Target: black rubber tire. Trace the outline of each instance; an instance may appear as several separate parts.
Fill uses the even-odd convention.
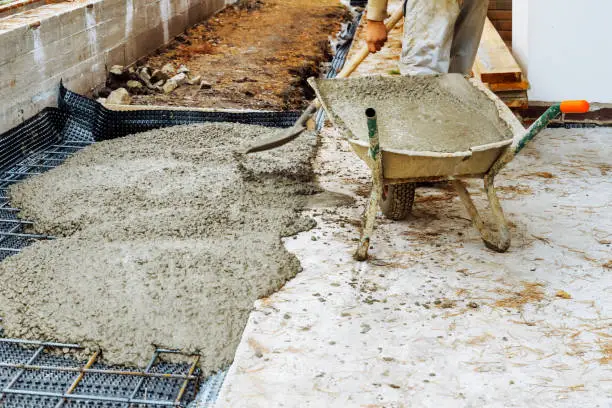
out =
[[[414,201],[416,183],[406,183],[404,184],[390,184],[385,186],[383,190],[383,197],[381,198],[379,206],[386,218],[397,221],[405,219],[411,212]]]

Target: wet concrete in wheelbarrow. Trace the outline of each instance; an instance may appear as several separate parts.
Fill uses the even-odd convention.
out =
[[[314,221],[300,216],[300,210],[315,189],[309,182],[312,177],[311,159],[317,142],[313,133],[307,133],[295,142],[273,152],[244,157],[233,153],[258,137],[271,132],[269,128],[231,124],[208,124],[167,128],[94,144],[78,153],[56,169],[13,186],[10,191],[11,204],[22,209],[22,217],[33,220],[35,232],[57,236],[56,240],[39,242],[0,263],[0,313],[7,336],[78,343],[90,349],[101,348],[105,362],[143,366],[150,356],[153,345],[202,354],[201,365],[205,375],[231,362],[254,301],[275,291],[301,269],[297,258],[285,250],[280,238],[311,228]]]
[[[315,84],[326,108],[335,124],[346,130],[347,137],[368,141],[365,111],[369,108],[375,108],[381,147],[385,149],[393,149],[415,151],[444,152],[448,153],[466,151],[473,147],[510,139],[513,135],[511,129],[502,119],[494,101],[458,73],[440,76],[392,77],[378,76],[371,76],[338,80],[310,80],[310,84]]]

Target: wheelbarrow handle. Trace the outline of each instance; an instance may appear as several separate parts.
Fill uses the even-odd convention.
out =
[[[586,113],[590,110],[590,106],[588,102],[583,100],[572,100],[553,105],[547,110],[530,126],[522,137],[515,138],[509,149],[496,161],[489,171],[488,176],[493,177],[508,163],[539,133],[546,128],[548,124],[562,113]]]

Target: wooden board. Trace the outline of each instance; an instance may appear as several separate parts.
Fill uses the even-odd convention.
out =
[[[529,83],[526,81],[522,81],[520,82],[516,82],[492,84],[488,84],[489,88],[494,92],[509,91],[514,91],[529,90]]]
[[[496,94],[508,107],[516,109],[524,109],[528,108],[528,100],[527,91],[502,91],[500,92],[496,92]]]
[[[518,64],[502,38],[489,19],[487,17],[475,64],[477,64],[477,71],[480,73],[482,82],[493,84],[498,83],[523,82],[523,77],[522,72]]]

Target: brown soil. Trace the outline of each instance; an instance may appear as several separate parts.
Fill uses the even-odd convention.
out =
[[[164,49],[142,61],[153,68],[161,68],[165,63],[185,64],[190,69],[193,76],[200,75],[212,85],[212,89],[200,90],[198,86],[181,86],[169,95],[159,94],[134,96],[132,104],[189,106],[193,107],[242,108],[279,110],[284,109],[299,109],[313,96],[305,81],[307,77],[319,75],[320,63],[330,59],[329,37],[339,31],[341,23],[350,17],[349,11],[336,0],[240,0],[237,6],[231,6],[207,21],[189,29]]]

